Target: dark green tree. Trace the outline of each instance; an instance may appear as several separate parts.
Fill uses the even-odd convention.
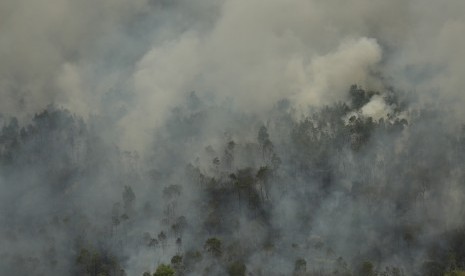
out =
[[[213,256],[216,257],[221,257],[223,252],[222,251],[222,245],[221,240],[218,239],[213,237],[214,238],[210,238],[205,242],[204,249],[208,252]]]
[[[160,264],[157,268],[153,276],[174,276],[175,274],[175,272],[173,268],[172,268],[168,265],[164,264]]]
[[[246,266],[243,262],[239,261],[234,261],[228,268],[228,275],[233,276],[245,276],[246,272]]]

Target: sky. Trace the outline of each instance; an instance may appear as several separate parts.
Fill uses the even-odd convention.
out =
[[[257,169],[277,159],[260,152],[256,139],[261,126],[268,126],[274,152],[282,158],[276,187],[266,191],[274,199],[269,224],[285,233],[277,245],[282,252],[269,258],[253,247],[267,239],[269,229],[230,206],[224,207],[237,221],[237,232],[225,239],[244,239],[248,252],[247,267],[253,269],[261,266],[284,273],[292,269],[297,254],[318,255],[315,250],[300,248],[298,253],[289,247],[298,238],[311,245],[332,239],[332,247],[346,257],[364,240],[368,246],[360,246],[360,254],[378,253],[374,248],[383,246],[386,250],[379,264],[402,264],[404,257],[416,265],[425,258],[426,248],[438,235],[463,224],[463,202],[465,191],[460,184],[462,164],[448,137],[463,125],[465,97],[465,0],[136,0],[1,0],[0,5],[0,124],[5,132],[12,116],[31,133],[41,124],[40,112],[61,110],[64,119],[56,124],[67,130],[36,134],[41,138],[27,140],[17,154],[19,163],[0,174],[0,234],[14,254],[27,256],[29,250],[46,259],[55,254],[63,256],[56,271],[70,271],[76,252],[70,249],[82,230],[89,245],[101,242],[110,251],[118,252],[120,244],[126,245],[118,256],[130,276],[156,267],[155,259],[166,263],[177,250],[174,246],[155,253],[140,246],[138,238],[146,231],[155,236],[166,227],[161,219],[167,211],[186,216],[191,231],[185,236],[185,247],[198,247],[209,235],[200,230],[205,210],[202,204],[208,197],[192,178],[227,179],[223,156],[229,154],[228,142],[235,141],[234,174],[247,167]],[[317,117],[318,111],[342,102],[351,105],[348,90],[355,84],[367,91],[379,91],[367,103],[340,119],[348,127],[351,119],[372,117],[373,121],[403,119],[412,124],[399,136],[378,132],[362,154],[336,148],[328,161],[336,172],[333,179],[338,188],[327,192],[320,188],[318,179],[295,173],[300,152],[292,148],[295,126],[305,126],[305,119]],[[382,229],[398,229],[411,222],[422,226],[420,244],[414,253],[392,244],[393,238]],[[421,185],[424,174],[438,185],[423,194],[425,205],[417,204],[399,219],[394,216],[410,186]],[[350,194],[360,179],[375,179],[381,188],[391,193],[378,205],[352,198]],[[109,218],[123,211],[131,214],[131,220],[109,239]],[[301,211],[314,209],[311,231],[300,228]],[[183,191],[180,196],[166,199],[164,188],[179,184]],[[408,107],[390,104],[385,96],[395,91]],[[62,220],[72,216],[75,229],[49,222],[55,216]],[[137,200],[133,207],[123,193],[128,185],[133,189]],[[0,272],[19,273],[13,262],[0,267]],[[394,181],[390,177],[399,171],[406,172]],[[47,274],[47,264],[42,263],[38,271]],[[220,267],[216,274],[224,276],[225,268]],[[208,267],[211,260],[206,258],[201,265]],[[332,129],[331,123],[317,127]],[[361,231],[354,221],[363,222]],[[218,156],[220,165],[211,165]],[[320,197],[317,204],[308,199]]]
[[[341,1],[296,0],[286,1],[216,1],[204,0],[184,1],[128,0],[75,1],[60,0],[20,1],[6,0],[1,2],[0,72],[1,98],[0,109],[3,113],[28,118],[51,102],[82,116],[102,115],[114,118],[122,129],[121,145],[130,149],[142,149],[148,138],[144,136],[148,129],[162,125],[171,109],[187,94],[193,91],[218,101],[231,101],[238,110],[251,113],[267,112],[276,102],[284,98],[291,100],[297,109],[305,111],[308,105],[319,106],[339,100],[349,85],[356,83],[368,89],[381,90],[391,86],[412,93],[420,103],[445,103],[462,116],[460,107],[463,103],[464,39],[463,1],[448,0],[443,2],[418,0],[372,1],[359,0]]]

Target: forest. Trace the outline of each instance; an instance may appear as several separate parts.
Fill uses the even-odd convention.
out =
[[[465,276],[465,0],[13,0],[0,0],[0,276],[398,276]]]
[[[461,275],[465,273],[465,231],[463,219],[465,127],[449,128],[439,110],[423,109],[412,111],[395,91],[380,92],[367,91],[353,84],[348,90],[346,101],[311,110],[308,116],[298,117],[287,101],[279,101],[266,119],[234,113],[226,107],[207,104],[193,92],[186,95],[184,103],[173,110],[162,131],[153,139],[149,155],[144,158],[107,143],[99,135],[99,118],[83,119],[65,109],[51,105],[35,115],[28,124],[21,125],[16,118],[5,118],[0,134],[0,156],[2,189],[8,191],[2,195],[1,236],[7,246],[2,248],[2,275],[26,275],[33,271],[37,275],[56,275],[60,270],[76,275],[138,275],[380,275]],[[364,114],[363,108],[381,100],[389,111],[385,118],[375,119]]]

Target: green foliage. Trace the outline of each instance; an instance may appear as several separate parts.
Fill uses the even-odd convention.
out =
[[[201,262],[202,258],[202,254],[198,251],[187,251],[183,259],[185,266],[189,268],[194,267],[197,263]]]
[[[174,224],[171,225],[171,229],[178,235],[181,235],[182,233],[186,228],[188,224],[186,218],[183,216],[181,216],[177,218]]]
[[[228,275],[233,276],[245,276],[246,271],[246,267],[244,263],[239,261],[235,261],[237,262],[233,262],[228,268]]]
[[[156,272],[152,275],[155,276],[174,276],[175,274],[175,272],[169,265],[161,264],[157,267]]]
[[[252,260],[251,254],[281,254],[283,240],[280,235],[287,236],[285,222],[290,221],[294,230],[319,229],[310,226],[327,214],[325,200],[334,200],[329,213],[335,217],[329,222],[357,228],[348,230],[347,248],[353,248],[368,233],[382,233],[383,237],[372,244],[360,246],[360,256],[368,256],[373,251],[378,265],[380,256],[393,256],[400,245],[403,252],[397,256],[405,257],[437,241],[418,275],[465,276],[465,230],[455,229],[431,238],[423,234],[434,232],[424,228],[424,223],[441,222],[443,218],[433,217],[415,219],[419,225],[410,226],[409,221],[418,210],[431,215],[423,203],[428,199],[444,201],[447,197],[440,186],[445,185],[453,192],[457,186],[447,186],[451,182],[458,185],[462,175],[465,146],[465,126],[459,136],[436,141],[437,136],[443,137],[439,124],[435,126],[436,135],[426,136],[432,132],[415,133],[415,129],[409,130],[403,139],[395,140],[409,122],[391,115],[383,120],[376,121],[363,115],[360,110],[376,93],[353,86],[350,91],[350,104],[338,103],[314,110],[300,121],[289,119],[283,131],[276,131],[277,125],[272,119],[266,122],[272,132],[262,125],[253,140],[227,134],[219,149],[208,148],[207,155],[210,161],[206,168],[189,165],[186,179],[177,175],[177,168],[164,170],[179,160],[167,159],[157,176],[161,183],[169,183],[163,191],[163,200],[159,204],[178,204],[182,193],[181,186],[170,184],[192,181],[199,185],[189,190],[201,193],[198,216],[204,229],[195,229],[196,223],[188,226],[186,218],[179,213],[179,208],[172,212],[156,239],[148,233],[144,236],[144,243],[154,252],[176,241],[180,246],[183,234],[187,229],[221,237],[223,241],[213,237],[205,241],[204,250],[210,256],[222,259],[202,261],[202,255],[199,251],[182,252],[181,246],[177,248],[180,255],[173,256],[170,265],[160,265],[154,275],[171,275],[194,271],[197,266],[220,265],[231,275],[246,275],[246,265],[241,260]],[[72,172],[87,176],[87,157],[83,165],[69,161],[77,155],[75,145],[81,143],[85,154],[93,153],[87,128],[68,112],[48,109],[36,115],[29,126],[21,128],[16,118],[7,122],[0,131],[0,163],[6,173],[12,163],[38,164],[37,175],[60,184],[79,182]],[[101,242],[102,246],[118,250],[132,243],[133,225],[154,215],[159,199],[146,196],[155,206],[146,211],[147,217],[135,213],[135,193],[130,186],[125,186],[122,195],[122,202],[115,204],[114,210],[98,210],[98,214],[111,213],[108,219],[86,228],[85,236],[94,230],[98,239],[106,233],[98,226],[124,229]],[[110,275],[121,269],[116,258],[101,249],[81,248],[76,257],[76,275]],[[379,271],[373,263],[349,264],[341,258],[335,259],[332,251],[325,256],[330,272],[322,272],[318,275],[404,276],[402,269],[392,266]],[[202,132],[199,127],[207,116],[195,109],[186,121],[179,115],[170,127],[167,136],[178,139],[171,142],[178,147],[186,136]],[[341,240],[327,241],[322,239],[315,242],[291,240],[294,255],[306,250],[321,252]],[[239,226],[250,231],[256,230],[260,235],[256,244],[248,244],[235,233]],[[277,225],[275,220],[283,207],[274,205],[292,200],[288,214],[293,215]],[[294,273],[308,274],[305,259],[297,259],[294,264]],[[65,219],[56,219],[58,226],[78,224],[70,211]],[[455,157],[462,161],[458,167],[449,168]],[[363,220],[373,219],[359,230],[356,226]],[[399,101],[392,96],[385,103],[395,105]],[[62,197],[64,202],[74,194],[66,192]],[[328,231],[328,238],[340,238],[332,231]],[[140,176],[141,182],[146,179],[142,172],[134,171]],[[272,143],[270,134],[280,134]],[[448,148],[442,154],[442,146],[447,142]],[[263,244],[263,252],[252,251],[257,249]],[[191,108],[198,109],[194,98]],[[208,267],[213,274],[217,272],[214,267]],[[240,245],[232,246],[231,238]],[[398,105],[391,110],[400,112]],[[283,170],[277,170],[283,161]],[[54,177],[59,173],[67,177]],[[452,174],[454,182],[447,179]],[[83,178],[92,182],[93,177]],[[193,164],[205,164],[201,160]]]
[[[465,270],[453,270],[455,271],[448,272],[443,275],[445,276],[465,276]]]
[[[221,240],[220,240],[216,238],[210,238],[205,242],[204,249],[208,252],[213,256],[216,257],[221,257],[222,253],[222,247]]]
[[[174,267],[178,266],[182,264],[183,257],[179,255],[176,255],[171,258],[171,263]]]
[[[371,262],[367,261],[366,261],[362,263],[359,271],[360,275],[361,276],[373,276],[377,275],[375,273],[374,266]]]
[[[92,276],[110,276],[112,271],[117,271],[122,270],[116,260],[116,258],[110,255],[103,254],[95,250],[91,249],[82,248],[79,253],[76,259],[76,263],[82,272]]]
[[[436,261],[428,260],[430,261],[425,261],[422,265],[421,271],[423,276],[431,276],[444,275],[445,271],[445,269],[444,264],[441,263]]]

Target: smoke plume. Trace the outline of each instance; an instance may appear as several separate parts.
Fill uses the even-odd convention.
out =
[[[183,275],[451,275],[465,274],[464,168],[465,134],[464,129],[465,1],[407,0],[356,0],[189,0],[4,0],[0,2],[0,236],[0,275],[142,275],[164,269]]]

